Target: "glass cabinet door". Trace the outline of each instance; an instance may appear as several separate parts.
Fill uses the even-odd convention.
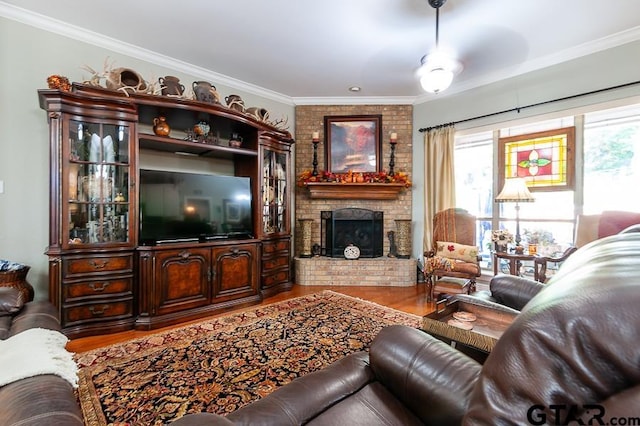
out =
[[[69,120],[68,127],[68,144],[62,152],[68,154],[67,173],[62,176],[63,187],[61,192],[63,199],[67,198],[67,230],[62,234],[67,236],[68,246],[82,244],[129,244],[130,178],[130,126]]]
[[[287,180],[288,154],[265,148],[263,151],[263,159],[262,185],[263,195],[262,230],[264,234],[279,233],[286,233],[288,229],[287,224],[288,195]]]

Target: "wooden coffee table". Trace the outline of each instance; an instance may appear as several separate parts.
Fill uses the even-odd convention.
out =
[[[422,330],[454,345],[461,344],[488,354],[493,348],[502,334],[517,316],[517,312],[499,305],[493,306],[488,306],[482,303],[475,303],[458,300],[448,305],[446,299],[436,303],[436,311],[423,317]],[[476,316],[476,320],[469,323],[474,327],[470,331],[447,324],[449,320],[453,319],[453,314],[460,311],[469,312]]]

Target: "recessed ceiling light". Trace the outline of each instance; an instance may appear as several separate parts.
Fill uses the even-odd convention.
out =
[[[351,86],[350,88],[349,86],[349,91],[353,92],[357,92],[361,91],[361,87],[357,86]]]

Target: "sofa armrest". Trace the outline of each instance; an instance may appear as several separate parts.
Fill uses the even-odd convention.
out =
[[[490,290],[493,298],[499,303],[519,311],[536,295],[544,288],[544,284],[527,278],[501,274],[492,278],[490,282]]]
[[[426,424],[460,424],[467,407],[473,387],[480,373],[481,365],[457,350],[423,331],[402,325],[387,326],[377,335],[370,348],[370,362],[377,379],[399,400]]]
[[[0,388],[0,425],[20,425],[24,426],[45,425],[68,426],[84,426],[83,416],[72,387],[66,380],[56,375],[47,374],[22,379],[8,384]]]
[[[494,300],[484,298],[480,298],[473,295],[462,294],[458,294],[449,298],[447,302],[447,306],[458,301],[462,302],[468,305],[473,305],[516,316],[520,313],[520,311],[500,303],[498,303]]]
[[[9,333],[9,337],[26,330],[33,328],[43,328],[58,331],[62,330],[56,308],[50,302],[42,300],[29,302],[25,304],[18,314],[15,315]]]

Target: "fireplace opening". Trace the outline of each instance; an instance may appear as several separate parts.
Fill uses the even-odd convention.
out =
[[[344,208],[331,211],[321,211],[321,249],[323,254],[329,257],[344,257],[344,249],[352,244],[358,247],[360,251],[360,257],[374,258],[383,256],[383,212],[357,208]]]

